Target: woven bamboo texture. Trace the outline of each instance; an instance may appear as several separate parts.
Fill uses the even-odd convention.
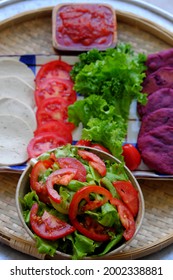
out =
[[[169,180],[153,180],[142,179],[138,180],[143,192],[145,201],[145,214],[143,224],[138,234],[132,242],[130,246],[126,247],[123,251],[110,258],[113,259],[137,259],[159,250],[173,243],[173,181]],[[48,7],[37,11],[25,13],[0,23],[0,55],[44,54],[56,54],[52,46],[51,13],[51,8]],[[0,240],[6,244],[17,250],[40,259],[48,258],[47,256],[38,254],[37,250],[33,241],[23,227],[18,217],[15,200],[15,195],[16,187],[20,174],[10,173],[0,173]],[[143,52],[147,54],[171,47],[173,47],[173,34],[151,22],[131,14],[127,14],[122,11],[117,11],[118,27],[118,40],[124,42],[129,42],[137,52]]]

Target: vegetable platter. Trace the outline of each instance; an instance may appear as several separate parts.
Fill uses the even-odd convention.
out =
[[[126,248],[111,258],[116,259],[136,259],[157,251],[173,242],[173,222],[172,218],[173,214],[173,195],[172,182],[169,178],[159,177],[160,180],[146,176],[145,174],[139,178],[138,174],[136,174],[144,195],[146,211],[143,224],[137,237],[132,241],[131,245]],[[37,59],[45,61],[58,56],[52,48],[51,25],[51,19],[52,7],[22,14],[2,23],[0,27],[1,36],[0,53],[3,57],[7,57],[7,53],[17,59],[21,57],[33,57]],[[0,177],[0,236],[1,241],[15,249],[40,259],[48,258],[47,256],[38,254],[36,249],[32,240],[26,232],[18,218],[15,202],[15,192],[17,183],[19,179],[18,168],[12,167],[12,173],[8,170],[1,172]],[[118,33],[118,41],[131,43],[136,52],[143,52],[147,54],[169,48],[173,46],[172,35],[163,27],[158,26],[149,21],[121,10],[117,10],[117,16],[119,32]],[[74,63],[77,58],[69,54],[63,57],[67,62]],[[32,64],[40,66],[41,62],[35,62]],[[129,141],[135,141],[134,139]]]

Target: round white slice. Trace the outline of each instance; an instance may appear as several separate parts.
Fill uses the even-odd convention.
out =
[[[34,90],[35,89],[18,77],[14,76],[3,76],[5,77],[0,77],[0,98],[5,97],[10,97],[16,99],[17,99],[22,102],[33,108],[35,107]]]
[[[34,87],[34,82],[35,76],[32,70],[25,64],[24,63],[17,60],[12,59],[8,58],[5,58],[0,60],[0,77],[9,76],[14,76],[14,75],[20,78],[30,85],[32,87]]]
[[[27,147],[27,146],[30,140],[33,136],[33,133],[29,126],[26,122],[19,118],[14,116],[6,115],[1,115],[0,120],[0,165],[15,165],[23,163],[28,160]]]
[[[19,101],[19,100],[7,97],[3,97],[5,98],[0,98],[0,119],[2,114],[6,115],[10,115],[18,117],[22,119],[29,125],[33,132],[36,128],[36,121],[35,114],[33,110],[33,109],[24,103]]]

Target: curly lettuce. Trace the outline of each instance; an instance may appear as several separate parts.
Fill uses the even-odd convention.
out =
[[[84,100],[79,100],[69,107],[68,113],[69,117],[69,120],[77,125],[81,122],[83,125],[82,138],[85,139],[100,143],[106,147],[117,157],[121,158],[122,149],[121,147],[127,132],[127,126],[130,107],[133,100],[137,100],[140,104],[145,104],[147,100],[146,94],[142,93],[142,83],[145,77],[146,66],[145,65],[146,57],[143,53],[135,54],[134,52],[129,44],[120,44],[114,49],[108,49],[104,52],[94,49],[86,53],[79,54],[79,61],[74,66],[71,72],[71,76],[74,81],[74,89],[81,95],[85,97]]]

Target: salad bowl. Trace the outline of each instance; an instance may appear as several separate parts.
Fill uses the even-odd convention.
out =
[[[129,169],[119,160],[110,154],[95,148],[73,145],[68,145],[56,148],[30,160],[25,170],[19,179],[16,191],[16,202],[18,214],[23,226],[28,234],[35,242],[39,252],[52,259],[116,259],[116,254],[121,251],[130,244],[137,234],[140,234],[140,229],[144,217],[145,207],[143,195],[140,187],[136,179]],[[42,200],[37,189],[34,189],[32,182],[33,171],[39,162],[50,161],[52,160],[56,170],[51,171],[54,167],[46,168],[51,170],[45,181],[46,183],[49,201]],[[44,234],[39,236],[40,224],[42,227],[41,232],[45,231],[45,224],[50,225],[50,218],[55,213],[57,219],[65,216],[66,225],[68,225],[66,236],[62,235],[57,238],[47,238]],[[69,158],[78,161],[84,165],[86,170],[86,179],[81,179],[80,175],[83,174],[81,170],[78,179],[76,174],[66,183],[59,181],[60,172],[65,168],[71,171],[78,168],[78,163],[73,166],[66,161],[66,166],[60,163]],[[63,196],[64,190],[70,188],[70,193],[72,197],[68,206],[68,211],[64,202],[58,202],[58,199]],[[125,188],[121,185],[119,190],[115,182],[125,182]],[[36,208],[36,205],[41,208],[42,215]],[[126,188],[126,184],[130,184],[130,189]],[[134,192],[136,196],[137,200],[134,201]],[[37,181],[39,176],[34,175]],[[98,159],[99,166],[95,164]],[[56,245],[52,250],[52,244]],[[47,251],[42,247],[48,247]],[[122,193],[126,194],[124,199]],[[36,228],[32,222],[35,221]],[[93,223],[97,219],[97,224]],[[58,170],[56,167],[58,161]],[[57,174],[57,177],[51,174]],[[52,237],[52,228],[50,234]],[[60,226],[64,227],[64,223]],[[83,220],[85,216],[85,223]],[[35,204],[35,210],[33,210]]]

